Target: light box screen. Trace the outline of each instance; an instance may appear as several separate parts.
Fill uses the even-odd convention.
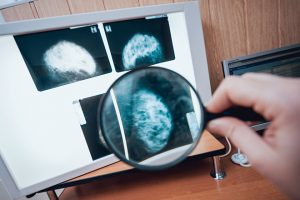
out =
[[[0,60],[1,64],[0,75],[0,89],[1,93],[0,116],[1,120],[0,133],[0,151],[2,159],[17,188],[21,190],[31,188],[30,192],[47,187],[65,180],[57,178],[64,177],[74,178],[66,175],[71,172],[80,176],[78,169],[91,169],[107,165],[117,160],[104,160],[112,154],[100,143],[97,127],[96,111],[101,97],[116,79],[128,71],[136,68],[158,66],[175,71],[190,81],[192,85],[196,87],[196,78],[191,51],[189,36],[184,12],[176,12],[167,14],[108,22],[94,22],[90,25],[53,30],[29,33],[21,35],[6,35],[0,37]],[[187,141],[178,141],[169,149],[189,143]],[[197,74],[205,77],[206,82],[209,87],[208,73],[206,67],[203,74]],[[141,160],[151,157],[151,155],[142,155]],[[205,59],[200,62],[206,63]],[[171,97],[167,97],[171,102]],[[176,125],[176,129],[181,126]]]

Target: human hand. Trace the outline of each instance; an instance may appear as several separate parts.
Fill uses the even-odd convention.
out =
[[[210,132],[222,135],[227,137],[247,155],[250,162],[255,169],[272,181],[287,194],[291,197],[296,199],[300,199],[300,137],[300,79],[282,78],[276,76],[264,74],[255,74],[251,73],[238,77],[233,76],[225,79],[221,84],[214,94],[212,99],[207,106],[208,111],[214,113],[218,113],[232,106],[236,106],[251,107],[258,113],[262,114],[270,123],[263,136],[261,137],[244,122],[231,117],[226,117],[217,119],[210,122],[207,128]]]

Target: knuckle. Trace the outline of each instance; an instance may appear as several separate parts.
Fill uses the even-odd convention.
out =
[[[238,78],[239,77],[231,76],[229,77],[225,79],[224,78],[223,85],[225,89],[230,91],[231,89],[235,87],[236,83],[236,81]]]

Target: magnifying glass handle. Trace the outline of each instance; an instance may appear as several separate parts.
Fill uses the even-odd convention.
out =
[[[207,110],[207,122],[214,119],[222,117],[234,117],[239,119],[243,121],[266,121],[266,119],[261,115],[254,111],[252,108],[240,107],[236,106],[238,107],[232,107],[226,110],[221,113],[209,113]]]

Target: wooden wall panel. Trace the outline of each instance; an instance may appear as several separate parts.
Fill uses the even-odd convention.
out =
[[[31,2],[29,3],[32,10],[33,14],[35,18],[39,18],[39,16],[37,12],[36,8],[34,4],[34,2]]]
[[[202,25],[203,32],[204,36],[206,53],[209,69],[210,79],[211,85],[218,85],[216,84],[220,81],[217,78],[217,76],[215,76],[216,72],[212,66],[214,66],[213,62],[215,57],[213,56],[215,55],[214,53],[215,51],[210,47],[216,46],[214,42],[215,42],[214,37],[213,39],[213,34],[211,34],[211,29],[212,29],[211,25],[211,21],[210,8],[209,0],[202,0],[199,2]]]
[[[105,10],[104,4],[102,0],[67,0],[70,10],[70,11],[72,14],[76,13],[80,13],[96,11]]]
[[[274,48],[279,48],[279,33],[278,28],[279,26],[278,21],[279,17],[278,12],[278,1],[274,0],[246,0],[245,10],[246,14],[246,20],[247,42],[247,52],[248,54],[260,51],[267,50]]]
[[[40,18],[47,17],[58,16],[62,15],[66,15],[70,14],[70,10],[68,4],[66,0],[38,0],[34,1],[34,3],[35,6],[38,14]]]
[[[161,4],[172,3],[175,1],[171,0],[139,0],[141,6],[152,5]]]
[[[112,9],[118,9],[130,7],[138,7],[139,5],[139,1],[137,0],[102,0],[104,1],[104,5],[107,10]]]
[[[279,28],[280,40],[280,46],[283,46],[287,45],[300,43],[300,1],[298,0],[279,0],[280,4],[279,5],[279,24],[280,30]]]
[[[29,3],[25,3],[27,4],[22,4],[17,6],[11,7],[1,10],[2,14],[4,18],[7,22],[20,20],[31,19],[35,18],[34,14],[31,7]]]
[[[232,58],[237,56],[246,55],[247,51],[246,40],[245,11],[244,13],[245,2],[242,0],[228,0],[224,1],[214,0],[209,0],[210,19],[211,17],[210,33],[213,40],[211,44],[206,50],[210,54],[208,62],[210,70],[212,88],[213,92],[223,78],[223,74],[221,62],[222,60]]]

